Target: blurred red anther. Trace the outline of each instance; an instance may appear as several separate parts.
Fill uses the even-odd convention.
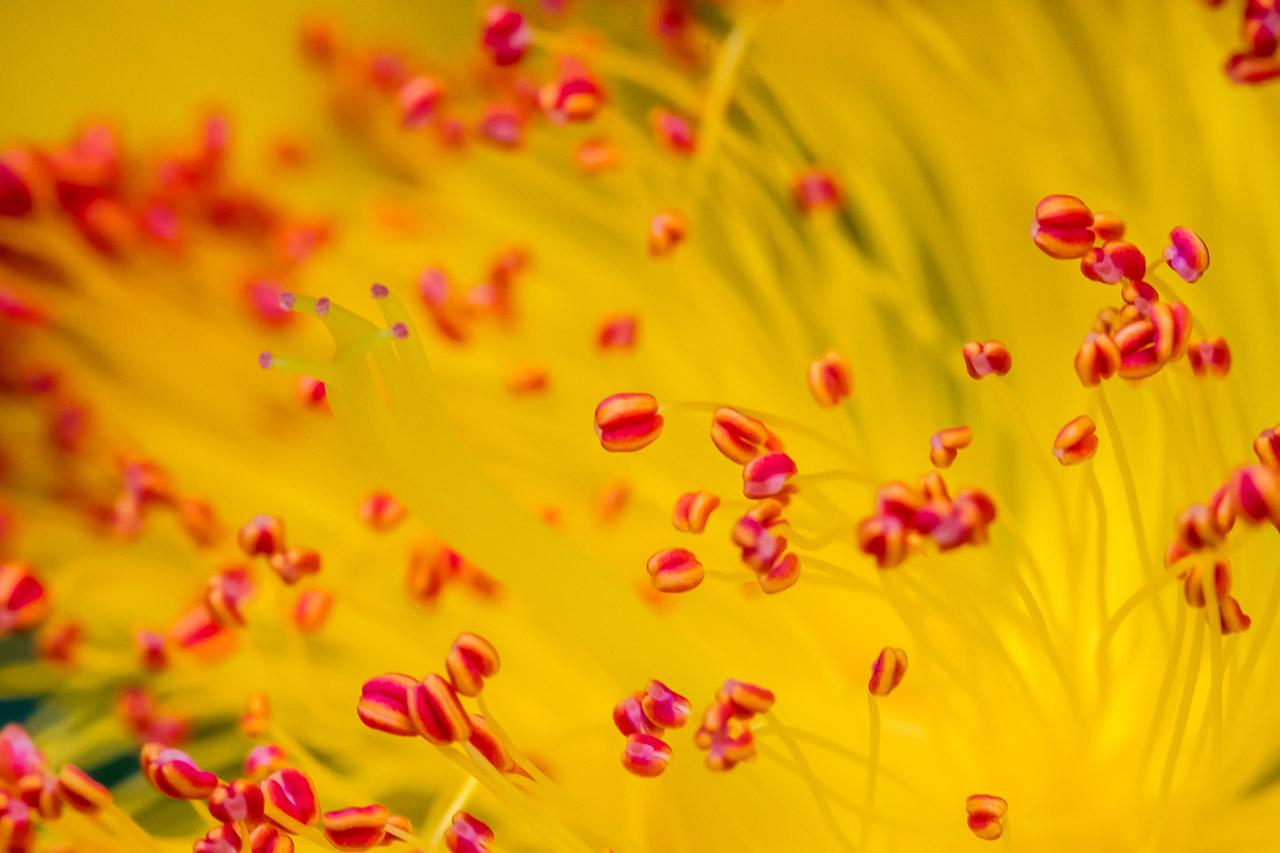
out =
[[[56,778],[45,771],[29,774],[20,778],[14,788],[19,798],[36,816],[46,821],[55,821],[61,816],[63,801],[59,793]]]
[[[795,488],[788,485],[788,480],[797,473],[797,467],[793,459],[784,452],[772,452],[755,458],[745,464],[742,471],[743,493],[747,498],[756,499],[766,498],[789,494]]]
[[[1243,17],[1243,35],[1250,54],[1257,57],[1270,57],[1277,52],[1277,37],[1280,32],[1280,6],[1273,0],[1248,0],[1245,5]]]
[[[588,120],[594,117],[604,103],[604,90],[581,61],[568,57],[562,57],[559,61],[558,79],[541,87],[538,91],[538,103],[551,121],[558,124]]]
[[[1082,200],[1070,195],[1048,195],[1037,204],[1034,221],[1031,227],[1031,235],[1037,247],[1051,257],[1058,259],[1082,258],[1094,246],[1095,236],[1093,230],[1094,216]]]
[[[879,568],[889,568],[901,564],[913,546],[928,536],[942,552],[968,544],[981,545],[988,540],[987,528],[996,518],[995,504],[982,491],[965,491],[951,499],[942,478],[934,471],[922,478],[918,487],[899,482],[888,483],[877,491],[875,512],[861,521],[857,529],[858,546],[862,552],[874,557]]]
[[[441,87],[435,79],[423,75],[409,78],[400,88],[396,97],[400,111],[402,124],[405,128],[416,129],[430,123],[442,94]]]
[[[1062,465],[1073,465],[1091,458],[1096,453],[1099,443],[1095,425],[1092,419],[1085,414],[1074,418],[1062,427],[1055,438],[1053,446],[1053,454]]]
[[[942,429],[931,436],[929,457],[932,464],[939,468],[948,468],[954,461],[960,449],[967,448],[972,440],[972,429],[966,425]]]
[[[655,736],[646,734],[632,734],[627,737],[627,741],[622,756],[622,765],[626,770],[634,775],[645,778],[655,777],[664,772],[671,758],[671,748],[666,742]]]
[[[1231,502],[1237,512],[1237,516],[1252,524],[1269,521],[1280,530],[1280,473],[1263,465],[1252,465],[1237,469],[1228,482]]]
[[[388,810],[382,805],[374,804],[361,807],[351,807],[325,812],[321,819],[324,837],[334,847],[340,850],[365,850],[378,845],[384,840],[389,815]]]
[[[807,375],[808,385],[813,398],[823,407],[834,407],[849,397],[852,392],[853,379],[850,367],[845,359],[833,351],[829,351],[809,365]]]
[[[252,738],[263,734],[269,726],[271,721],[271,713],[269,697],[263,693],[255,693],[248,698],[245,709],[239,717],[239,728],[242,734]]]
[[[679,211],[671,209],[663,211],[653,216],[650,222],[648,233],[648,244],[649,254],[654,257],[660,257],[668,255],[679,245],[683,242],[687,235],[688,228],[686,219]]]
[[[250,853],[294,853],[295,847],[291,837],[273,826],[264,823],[257,826],[250,831]]]
[[[497,674],[500,667],[500,660],[497,650],[489,641],[477,634],[469,632],[463,632],[451,644],[446,660],[446,670],[454,687],[459,694],[470,697],[479,696],[483,689],[484,680]]]
[[[255,746],[249,750],[244,762],[244,774],[252,780],[262,780],[272,773],[285,770],[288,766],[285,754],[279,746],[267,743]]]
[[[216,820],[222,823],[256,823],[263,818],[264,799],[261,789],[256,783],[242,779],[227,783],[221,783],[209,794],[207,806],[210,815]]]
[[[89,433],[91,414],[86,406],[76,401],[62,400],[56,404],[51,413],[48,424],[48,437],[53,446],[66,453],[76,453],[82,448]]]
[[[596,408],[594,417],[596,433],[603,449],[613,452],[634,452],[647,446],[658,438],[664,425],[664,417],[659,413],[658,401],[654,396],[646,393],[620,393],[604,398]]]
[[[247,556],[272,555],[284,549],[284,525],[282,520],[277,517],[263,514],[252,517],[238,532],[238,545]]]
[[[363,684],[357,706],[357,715],[363,724],[377,731],[400,736],[415,736],[417,731],[408,711],[409,692],[417,687],[417,680],[407,675],[396,673],[388,673],[368,680]]]
[[[684,726],[688,720],[690,708],[689,699],[673,691],[662,682],[656,679],[648,682],[640,700],[644,716],[657,725],[663,728],[679,728]]]
[[[1245,53],[1234,53],[1229,58],[1224,69],[1227,76],[1232,82],[1243,84],[1255,84],[1269,81],[1280,77],[1280,62],[1273,56],[1258,57]]]
[[[418,292],[438,332],[447,339],[456,342],[462,342],[466,339],[465,321],[462,308],[452,293],[448,274],[442,269],[435,267],[427,267],[418,277]]]
[[[1190,343],[1187,352],[1188,357],[1193,373],[1200,377],[1209,376],[1220,378],[1226,376],[1230,369],[1231,363],[1231,357],[1228,345],[1223,337],[1215,337],[1204,340]]]
[[[962,351],[966,369],[971,378],[980,379],[989,375],[1003,376],[1010,371],[1012,363],[1011,356],[1007,348],[1001,342],[992,340],[985,342],[971,341],[964,344]]]
[[[193,843],[193,853],[241,853],[243,846],[243,839],[239,831],[236,827],[228,825],[221,825],[208,830],[204,836]]]
[[[271,568],[284,583],[292,585],[305,576],[317,573],[321,570],[322,561],[319,553],[313,549],[305,548],[285,548],[272,555],[269,564]]]
[[[700,490],[681,494],[677,499],[673,508],[672,523],[676,530],[688,533],[703,533],[711,513],[720,505],[720,499],[712,493]]]
[[[574,161],[579,170],[588,175],[598,175],[615,169],[622,163],[622,153],[618,146],[606,139],[598,138],[593,138],[582,141],[575,150]]]
[[[299,33],[299,41],[304,56],[310,61],[322,66],[329,66],[338,54],[340,40],[336,25],[331,20],[315,18],[302,22]]]
[[[1001,821],[1008,811],[1008,803],[1002,798],[995,795],[970,795],[966,800],[967,824],[971,832],[980,839],[991,841],[999,839],[1005,831]]]
[[[597,498],[597,513],[601,522],[608,524],[616,520],[625,508],[630,498],[630,487],[626,482],[618,480],[604,484]]]
[[[494,5],[487,10],[482,31],[481,44],[489,54],[494,64],[501,66],[516,64],[523,57],[532,40],[532,32],[523,15],[504,5]]]
[[[755,571],[760,572],[770,567],[786,548],[786,540],[773,534],[769,529],[781,523],[782,503],[776,500],[763,500],[738,519],[731,533],[731,541],[741,549],[743,562]]]
[[[442,746],[469,739],[470,725],[468,716],[461,705],[454,687],[442,677],[433,673],[428,675],[408,693],[408,713],[419,735],[434,744]]]
[[[691,590],[699,585],[705,576],[703,566],[692,552],[682,548],[673,548],[660,551],[651,556],[647,562],[647,569],[652,585],[662,593],[682,593]]]
[[[133,648],[137,650],[138,662],[142,663],[142,669],[158,672],[169,665],[169,653],[165,648],[164,634],[155,631],[144,629],[133,630]]]
[[[1262,430],[1254,442],[1253,447],[1256,455],[1261,463],[1272,468],[1280,468],[1280,425]]]
[[[45,770],[45,759],[23,726],[17,723],[7,723],[0,731],[0,780],[11,785],[16,783],[23,777],[34,774],[43,774]]]
[[[762,686],[730,679],[725,681],[717,695],[718,701],[728,702],[736,716],[746,718],[759,714],[768,713],[775,701],[775,694]]]
[[[327,590],[314,588],[301,591],[295,602],[293,610],[293,621],[298,630],[307,633],[317,632],[323,628],[329,617],[335,601],[335,597],[333,593]]]
[[[1171,244],[1163,251],[1163,257],[1167,264],[1186,282],[1191,283],[1197,281],[1208,267],[1210,262],[1209,253],[1202,239],[1192,231],[1184,227],[1175,227],[1169,234]]]
[[[1229,565],[1225,560],[1216,560],[1211,562],[1198,562],[1182,572],[1179,576],[1184,582],[1184,596],[1188,605],[1195,608],[1204,608],[1207,602],[1206,585],[1207,580],[1215,600],[1221,602],[1229,594],[1231,587],[1231,573]]]
[[[1141,280],[1146,272],[1146,261],[1142,252],[1133,244],[1118,240],[1105,242],[1100,248],[1091,248],[1081,259],[1081,272],[1089,279],[1113,285],[1123,279],[1134,281]]]
[[[45,627],[38,635],[36,641],[36,652],[39,659],[45,662],[65,666],[74,665],[83,637],[83,629],[78,621],[62,620]]]
[[[842,202],[842,193],[840,185],[831,173],[822,168],[810,168],[799,174],[793,183],[792,192],[797,207],[805,214],[811,214],[838,209]]]
[[[146,743],[140,751],[140,763],[142,774],[152,786],[166,796],[174,799],[201,800],[208,798],[218,786],[217,776],[213,773],[199,768],[186,752],[157,743]]]
[[[501,773],[520,772],[518,765],[502,743],[496,731],[481,714],[471,714],[469,718],[470,732],[468,743],[483,755],[488,762]]]
[[[247,568],[242,566],[232,566],[210,577],[206,587],[205,600],[210,612],[219,623],[225,625],[232,624],[245,625],[245,620],[242,608],[253,591],[253,585]]]
[[[624,349],[633,349],[636,341],[638,321],[634,314],[607,316],[601,323],[598,329],[596,338],[598,347],[603,350]]]
[[[324,410],[328,409],[326,386],[324,382],[310,377],[299,377],[296,386],[296,392],[297,398],[304,406]]]
[[[782,442],[759,420],[749,417],[730,407],[720,407],[713,413],[711,425],[711,439],[721,453],[733,462],[744,465],[766,451],[779,451],[783,449]]]
[[[754,739],[747,722],[757,714],[767,713],[773,705],[775,695],[763,687],[728,679],[717,693],[714,701],[703,714],[701,724],[694,737],[696,747],[708,753],[705,760],[707,767],[714,771],[726,771],[755,755]]]
[[[633,734],[644,734],[660,736],[664,733],[664,727],[656,722],[645,713],[643,703],[645,693],[637,692],[620,700],[613,709],[613,721],[619,732],[625,736],[629,736]]]
[[[14,291],[6,287],[0,286],[0,319],[5,319],[20,323],[36,325],[43,323],[46,318],[45,312],[40,308]]]
[[[63,801],[77,811],[87,814],[94,814],[112,802],[111,792],[75,765],[67,764],[61,768],[56,777],[57,791]]]
[[[908,662],[906,653],[903,649],[891,647],[884,647],[878,655],[873,664],[870,678],[868,684],[868,691],[872,696],[881,697],[887,696],[899,686],[907,670]]]
[[[268,326],[278,327],[288,323],[293,319],[291,311],[281,305],[281,297],[284,292],[283,288],[275,281],[260,279],[248,281],[243,289],[248,308],[260,322]]]
[[[43,194],[40,188],[44,181],[41,169],[33,153],[24,149],[11,149],[0,153],[0,216],[20,217],[25,216],[32,212]]]
[[[1120,240],[1125,234],[1125,222],[1117,215],[1105,212],[1100,212],[1093,215],[1092,229],[1098,241],[1105,243]]]
[[[777,557],[767,568],[757,571],[757,581],[762,591],[767,594],[775,594],[794,586],[799,580],[801,565],[799,557],[794,552]]]
[[[450,824],[444,832],[445,846],[450,853],[488,853],[489,847],[494,839],[494,834],[488,825],[463,810],[452,815]]]
[[[665,108],[655,108],[650,114],[650,122],[658,141],[671,151],[684,155],[691,155],[696,149],[697,142],[696,133],[690,120]]]
[[[391,530],[402,522],[407,516],[407,510],[391,493],[376,491],[368,495],[361,504],[360,511],[360,518],[373,529],[380,532]]]
[[[483,138],[501,148],[513,149],[519,147],[523,140],[524,118],[522,112],[514,105],[498,103],[487,107],[478,125],[479,130]]]
[[[212,505],[206,499],[187,497],[178,499],[177,507],[179,524],[197,547],[207,548],[216,545],[222,534],[222,529]]]
[[[304,833],[318,816],[317,794],[311,781],[301,770],[285,768],[270,775],[261,785],[264,801],[264,817],[280,829],[295,835]]]
[[[549,372],[546,367],[539,365],[522,365],[511,370],[507,377],[506,384],[509,391],[514,394],[519,395],[536,394],[548,389],[550,382]]]
[[[0,638],[13,632],[30,630],[42,622],[49,612],[49,596],[43,583],[37,578],[28,565],[16,562],[0,563]]]
[[[1219,604],[1220,627],[1223,634],[1228,635],[1247,631],[1251,625],[1251,617],[1244,613],[1238,601],[1228,594]]]
[[[1108,334],[1091,332],[1086,337],[1074,359],[1074,366],[1078,378],[1084,387],[1093,387],[1114,375],[1120,368],[1122,357],[1117,344]]]

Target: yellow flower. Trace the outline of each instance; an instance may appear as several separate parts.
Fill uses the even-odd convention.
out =
[[[619,850],[970,850],[984,838],[1027,851],[1271,850],[1280,845],[1271,629],[1280,608],[1276,539],[1261,528],[1280,519],[1274,433],[1257,434],[1275,422],[1278,308],[1268,274],[1280,167],[1264,146],[1276,134],[1276,88],[1233,86],[1220,67],[1235,38],[1228,13],[1173,3],[896,4],[766,3],[522,4],[524,17],[451,4],[338,3],[332,19],[307,18],[294,2],[191,9],[153,1],[81,10],[73,26],[36,6],[0,8],[9,41],[0,125],[0,332],[4,465],[0,538],[0,686],[6,723],[0,751],[0,828],[22,850],[28,821],[43,850],[261,849],[276,830],[254,823],[253,793],[300,850],[364,847],[384,838],[401,849],[492,849]],[[1103,211],[1119,216],[1146,264],[1135,269]]]

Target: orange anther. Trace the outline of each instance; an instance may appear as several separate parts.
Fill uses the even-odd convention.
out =
[[[829,351],[809,365],[807,376],[810,392],[819,405],[826,407],[834,407],[850,396],[852,392],[853,381],[850,367],[845,359],[833,351]]]
[[[296,627],[301,631],[307,633],[313,633],[322,629],[328,619],[334,604],[335,599],[334,594],[326,590],[313,588],[302,591],[296,600],[293,610],[293,620]]]
[[[1260,462],[1272,468],[1280,468],[1280,423],[1276,427],[1264,429],[1254,441],[1253,448]]]
[[[620,149],[610,141],[605,139],[594,138],[583,141],[576,149],[574,159],[576,164],[581,171],[589,175],[601,174],[615,169],[622,163],[622,154]]]
[[[0,638],[14,631],[30,630],[44,620],[49,610],[49,599],[44,585],[25,564],[14,562],[0,564]]]
[[[1227,596],[1231,588],[1231,573],[1229,565],[1225,560],[1217,560],[1210,563],[1197,563],[1180,575],[1184,581],[1184,596],[1189,606],[1196,608],[1203,608],[1207,601],[1206,581],[1208,582],[1215,599],[1220,602]]]
[[[442,746],[469,739],[471,732],[469,719],[460,702],[453,686],[439,675],[433,673],[428,675],[408,693],[408,713],[419,735],[434,744]]]
[[[1081,199],[1068,195],[1050,195],[1041,200],[1036,207],[1035,220],[1031,227],[1031,235],[1036,245],[1049,256],[1058,259],[1082,258],[1094,245],[1095,235],[1091,229],[1094,223],[1093,214]]]
[[[971,341],[963,345],[962,352],[966,369],[971,378],[980,379],[988,375],[1004,376],[1011,368],[1011,355],[1005,346],[999,342],[994,340],[985,342]]]
[[[907,655],[903,649],[891,647],[884,647],[879,654],[873,664],[871,676],[868,685],[869,694],[879,697],[887,696],[899,686],[905,674],[908,664]]]
[[[1175,227],[1169,234],[1171,245],[1165,248],[1163,255],[1166,262],[1185,282],[1192,283],[1197,281],[1208,267],[1210,262],[1209,253],[1202,239],[1189,229],[1182,227]]]
[[[382,805],[375,804],[361,807],[352,807],[325,812],[321,817],[322,828],[325,839],[334,847],[340,850],[366,850],[379,844],[383,841],[389,816],[388,810]]]
[[[597,499],[597,510],[600,520],[605,523],[611,523],[622,513],[630,498],[630,487],[625,481],[613,481],[606,484],[601,490]]]
[[[1096,426],[1092,419],[1084,414],[1071,420],[1061,428],[1054,440],[1053,451],[1054,455],[1062,465],[1071,465],[1087,460],[1095,454],[1099,444],[1099,440],[1096,434]]]
[[[322,562],[320,554],[316,550],[305,548],[286,548],[272,555],[269,564],[271,568],[280,578],[283,582],[289,585],[294,584],[303,577],[320,571]]]
[[[967,426],[960,426],[943,429],[937,432],[930,438],[930,459],[933,465],[939,468],[947,468],[953,463],[957,455],[958,450],[968,447],[972,440],[972,429]]]
[[[1120,240],[1124,236],[1125,230],[1125,223],[1121,218],[1114,214],[1104,212],[1094,213],[1092,228],[1098,240],[1105,242]]]
[[[795,553],[781,555],[766,569],[757,573],[757,581],[762,591],[767,594],[775,594],[793,586],[799,581],[801,565],[799,558]]]
[[[515,760],[502,743],[496,731],[481,714],[471,714],[469,718],[471,732],[468,743],[481,753],[491,765],[501,773],[519,772],[519,768]]]
[[[651,556],[647,562],[647,570],[653,586],[661,592],[668,593],[681,593],[691,590],[699,585],[705,576],[703,566],[692,552],[682,548],[674,548],[660,551]]]
[[[1199,377],[1211,376],[1217,378],[1225,377],[1231,368],[1231,357],[1228,345],[1223,337],[1215,337],[1209,339],[1189,343],[1187,354],[1193,373]]]
[[[704,491],[685,492],[677,498],[673,511],[672,520],[673,526],[679,531],[689,533],[702,533],[712,512],[720,505],[720,499],[714,494]]]
[[[653,216],[650,222],[648,233],[648,247],[650,255],[656,257],[664,256],[670,253],[683,242],[687,235],[688,227],[686,219],[679,211],[671,209],[663,211]]]
[[[639,450],[655,441],[661,433],[664,423],[662,415],[658,413],[658,402],[654,396],[646,393],[622,393],[607,397],[599,403],[595,411],[595,429],[602,446],[610,452],[633,452]]]
[[[253,585],[247,568],[242,566],[232,566],[210,577],[207,581],[205,599],[209,611],[220,624],[226,625],[230,624],[245,625],[245,620],[242,609],[248,598],[252,595]]]
[[[217,517],[210,503],[200,498],[180,498],[177,505],[178,520],[182,528],[197,546],[207,548],[217,543],[222,533]]]
[[[722,454],[732,461],[744,465],[768,450],[777,451],[782,450],[782,442],[760,421],[745,415],[731,407],[720,407],[713,414],[711,426],[711,439]]]
[[[522,365],[513,369],[508,373],[506,383],[508,389],[511,393],[519,395],[536,394],[548,389],[550,381],[549,370],[543,365]]]
[[[360,516],[365,523],[375,530],[381,532],[393,529],[407,517],[407,510],[391,493],[376,491],[366,497],[360,506]]]
[[[79,812],[93,814],[112,802],[111,792],[75,765],[67,764],[62,767],[56,778],[58,794],[66,803]]]
[[[246,707],[239,719],[239,726],[241,733],[248,737],[256,737],[264,733],[270,724],[271,714],[269,697],[262,693],[257,693],[250,696],[246,703]]]
[[[1123,357],[1116,342],[1106,332],[1092,332],[1087,335],[1083,344],[1076,354],[1074,364],[1077,376],[1085,387],[1094,387],[1104,380],[1111,377],[1119,370]]]
[[[1227,635],[1247,631],[1251,624],[1251,617],[1244,613],[1238,601],[1228,594],[1219,604],[1220,624],[1222,634]]]
[[[284,525],[282,520],[277,517],[268,515],[256,515],[239,530],[238,542],[242,550],[249,556],[265,555],[269,556],[276,553],[284,548]]]
[[[453,685],[459,694],[471,697],[480,695],[485,679],[493,676],[499,671],[500,660],[497,650],[489,641],[477,634],[465,632],[457,637],[451,645],[446,660],[446,668]]]

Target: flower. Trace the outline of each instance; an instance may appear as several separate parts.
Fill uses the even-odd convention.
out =
[[[1275,726],[1277,577],[1276,298],[1268,277],[1275,165],[1253,149],[1274,131],[1269,87],[1233,88],[1214,68],[1228,46],[1202,15],[1044,2],[996,15],[966,6],[653,1],[641,33],[635,5],[522,3],[493,12],[446,5],[353,4],[350,19],[285,20],[286,8],[200,10],[145,2],[74,30],[23,17],[0,119],[0,448],[0,688],[16,721],[0,735],[0,799],[14,834],[111,853],[161,845],[439,849],[962,849],[997,837],[1024,849],[1272,849],[1280,844]],[[169,787],[212,815],[245,816],[212,830],[160,793]],[[209,90],[225,107],[201,113],[194,96]],[[156,773],[199,784],[144,785]],[[82,111],[100,118],[58,135]]]

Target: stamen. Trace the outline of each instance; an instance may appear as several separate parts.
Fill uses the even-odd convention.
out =
[[[1069,259],[1082,257],[1093,247],[1096,235],[1091,229],[1094,223],[1094,216],[1082,200],[1070,195],[1050,195],[1039,201],[1035,211],[1035,220],[1031,228],[1031,235],[1037,247],[1054,259]]]
[[[458,811],[452,816],[450,825],[444,832],[444,843],[450,853],[488,853],[495,836],[488,825],[464,811]]]
[[[834,351],[829,351],[810,364],[807,375],[810,392],[819,405],[830,408],[838,405],[851,395],[853,383],[851,370],[846,360]]]
[[[1191,283],[1198,281],[1210,263],[1209,253],[1202,239],[1188,228],[1176,226],[1169,234],[1171,245],[1166,247],[1162,255],[1169,267],[1185,281]]]
[[[647,446],[657,439],[661,433],[664,423],[656,398],[649,394],[641,393],[621,393],[606,397],[595,409],[595,428],[602,447],[611,452],[634,452]]]
[[[997,840],[1003,835],[1005,830],[1002,820],[1007,813],[1008,805],[1003,798],[993,795],[970,795],[966,800],[967,824],[974,835],[981,839],[991,841]]]
[[[972,429],[967,426],[944,428],[933,435],[930,440],[930,461],[937,468],[948,468],[954,462],[959,450],[970,446],[972,439]]]
[[[264,815],[267,820],[284,831],[294,835],[304,834],[319,815],[316,792],[311,780],[298,769],[286,768],[271,774],[261,785],[264,801]]]
[[[687,238],[688,224],[683,214],[676,210],[670,208],[655,215],[651,219],[648,234],[648,247],[650,255],[654,257],[662,257],[668,255]]]
[[[649,558],[646,566],[652,585],[662,593],[679,593],[686,592],[698,586],[704,578],[703,566],[692,552],[682,548],[670,548],[656,553]]]
[[[390,814],[384,806],[377,804],[360,807],[352,807],[325,812],[320,818],[324,836],[327,841],[339,850],[365,850],[382,843],[386,835],[386,828]]]
[[[1085,414],[1073,419],[1061,428],[1054,440],[1053,453],[1060,463],[1065,466],[1077,464],[1093,457],[1100,443],[1096,433],[1096,427],[1092,419]]]
[[[712,493],[700,490],[681,494],[677,499],[673,508],[672,523],[676,530],[688,533],[702,533],[712,513],[720,504],[720,499]]]
[[[479,696],[483,688],[484,680],[497,674],[500,667],[500,659],[497,651],[489,641],[477,634],[465,632],[457,637],[451,645],[446,660],[446,669],[454,687],[460,695],[471,697]]]

